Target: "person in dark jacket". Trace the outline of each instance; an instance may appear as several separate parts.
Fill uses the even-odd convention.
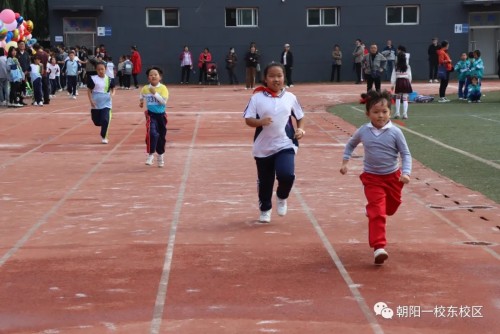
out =
[[[430,83],[434,82],[438,82],[437,76],[438,68],[438,56],[437,51],[439,50],[438,39],[437,37],[436,37],[432,39],[432,43],[431,44],[428,48],[428,52],[429,72],[429,81]]]
[[[280,62],[283,64],[285,69],[286,83],[287,88],[289,87],[293,87],[292,75],[293,63],[293,55],[291,51],[290,50],[290,44],[286,44],[285,43],[283,52],[281,54]]]

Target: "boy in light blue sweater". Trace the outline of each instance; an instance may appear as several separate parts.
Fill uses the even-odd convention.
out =
[[[374,250],[374,260],[376,265],[381,265],[389,257],[384,248],[387,244],[386,237],[386,216],[394,215],[401,203],[401,196],[403,185],[409,183],[412,165],[411,155],[402,131],[391,123],[390,119],[391,109],[391,95],[386,91],[382,92],[370,91],[362,96],[366,106],[366,114],[370,122],[360,127],[354,134],[347,144],[344,153],[342,165],[340,170],[341,174],[347,174],[347,165],[354,150],[358,144],[362,143],[364,147],[364,165],[363,172],[360,176],[368,203],[366,207],[366,214],[369,220],[369,244]],[[398,157],[402,159],[402,167],[399,166]]]

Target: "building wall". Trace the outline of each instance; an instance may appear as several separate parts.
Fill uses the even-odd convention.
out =
[[[342,80],[354,80],[351,56],[356,38],[361,38],[366,44],[377,43],[381,50],[389,38],[395,46],[404,45],[411,55],[410,63],[416,79],[427,79],[428,74],[427,57],[427,48],[433,36],[450,41],[450,53],[453,60],[458,60],[460,53],[467,51],[469,46],[468,34],[455,34],[454,24],[468,22],[468,8],[464,7],[461,0],[404,0],[394,1],[340,0],[336,1],[320,0],[252,0],[175,0],[165,1],[153,0],[147,1],[125,0],[86,0],[84,5],[103,5],[103,11],[53,11],[54,6],[73,5],[75,1],[49,0],[50,28],[53,44],[55,35],[62,35],[62,17],[80,17],[97,16],[97,26],[108,26],[112,28],[112,36],[97,37],[96,44],[105,44],[108,51],[117,59],[119,55],[129,53],[131,45],[137,45],[145,66],[158,65],[165,70],[165,82],[177,82],[181,79],[178,57],[184,45],[188,45],[196,59],[204,47],[208,47],[219,66],[221,82],[225,82],[224,58],[230,46],[235,47],[239,57],[238,74],[241,82],[244,77],[244,65],[243,58],[250,42],[255,41],[261,54],[263,64],[278,60],[284,43],[290,43],[295,60],[293,77],[295,82],[328,81],[330,76],[332,46],[339,43],[344,54],[342,73]],[[385,25],[386,5],[420,5],[420,24],[391,26]],[[163,8],[168,7],[180,9],[180,28],[146,28],[146,8]],[[227,7],[241,8],[258,7],[259,19],[257,28],[225,28],[225,11]],[[307,8],[333,7],[340,8],[340,27],[307,27],[306,18]]]

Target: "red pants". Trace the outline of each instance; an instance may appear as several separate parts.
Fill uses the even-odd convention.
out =
[[[364,186],[364,190],[368,203],[366,206],[366,210],[369,221],[369,246],[375,249],[386,247],[386,215],[392,216],[396,211],[401,203],[401,196],[403,185],[399,180],[402,172],[399,170],[391,174],[385,175],[377,175],[364,172],[359,176]]]

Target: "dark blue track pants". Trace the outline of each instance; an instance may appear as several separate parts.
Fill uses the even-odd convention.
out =
[[[259,207],[261,211],[266,211],[272,209],[272,197],[275,178],[278,179],[277,196],[282,199],[287,199],[292,188],[295,178],[294,168],[295,166],[295,151],[292,149],[285,149],[271,156],[264,158],[255,158],[257,167],[258,177],[258,187]]]

